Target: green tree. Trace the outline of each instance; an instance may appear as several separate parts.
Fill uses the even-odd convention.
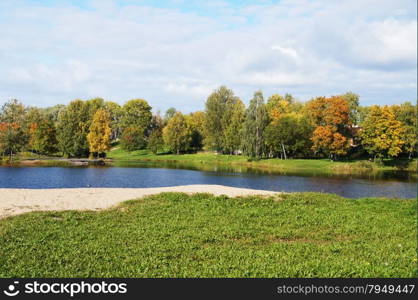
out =
[[[90,123],[91,123],[93,119],[95,113],[100,109],[102,109],[106,107],[105,102],[103,98],[96,97],[98,98],[94,98],[84,101],[84,105],[85,105],[89,115],[89,119]],[[89,125],[90,126],[91,124],[89,124]]]
[[[145,148],[146,146],[146,142],[144,134],[144,130],[142,127],[136,126],[132,126],[124,129],[121,137],[120,142],[122,149],[129,151],[140,150]]]
[[[78,99],[73,101],[67,106],[65,110],[61,111],[58,117],[57,126],[57,135],[58,147],[64,157],[74,156],[81,157],[86,157],[89,153],[89,147],[87,139],[90,123],[90,109],[88,105],[86,105],[84,101]]]
[[[169,121],[167,125],[163,131],[163,137],[164,141],[167,146],[173,153],[178,154],[185,152],[189,150],[192,139],[192,133],[183,114],[178,111]]]
[[[162,135],[162,131],[164,127],[165,123],[165,121],[161,116],[159,111],[157,111],[157,113],[152,116],[152,119],[151,124],[149,130],[147,142],[147,147],[152,153],[156,154],[164,149],[164,143]]]
[[[254,95],[250,102],[249,106],[246,111],[245,118],[243,134],[243,147],[244,153],[253,158],[258,159],[262,157],[265,150],[265,138],[264,133],[269,121],[268,113],[265,105],[263,95],[261,91],[257,91]]]
[[[93,157],[97,156],[101,156],[105,154],[105,152],[109,151],[111,147],[110,139],[111,137],[111,130],[110,123],[111,125],[111,120],[109,112],[104,109],[98,109],[94,115],[90,126],[89,131],[87,138],[89,145],[89,149],[90,153]]]
[[[11,162],[13,154],[16,154],[20,151],[27,145],[28,141],[28,131],[25,119],[27,110],[23,104],[17,100],[13,99],[5,103],[2,107],[0,111],[0,149],[1,153],[8,155]]]
[[[229,123],[233,112],[234,106],[239,99],[239,98],[234,95],[233,91],[223,86],[213,92],[208,98],[205,105],[205,111],[206,115],[205,122],[205,133],[206,131],[205,145],[210,149],[220,152],[225,151],[224,136],[225,138],[225,130]]]
[[[64,111],[66,108],[66,106],[62,104],[59,104],[57,105],[43,109],[44,114],[46,114],[55,124],[58,120],[58,117],[61,111]]]
[[[227,153],[232,154],[237,153],[241,148],[242,142],[243,126],[245,118],[245,106],[239,98],[233,105],[229,122],[226,127],[224,131],[224,148]]]
[[[148,148],[152,153],[156,154],[163,149],[164,145],[164,141],[162,136],[162,132],[161,129],[154,129],[150,134],[148,140]]]
[[[203,145],[203,141],[205,137],[205,113],[201,111],[197,111],[186,116],[186,121],[191,132],[191,137],[190,150],[194,151],[198,151],[202,149]]]
[[[151,111],[152,107],[145,100],[141,99],[134,99],[125,103],[123,107],[123,114],[121,122],[122,128],[132,127],[141,128],[144,130],[144,135],[151,125],[152,115]]]
[[[150,135],[153,131],[158,130],[162,132],[163,127],[166,125],[166,124],[164,120],[161,116],[159,111],[157,111],[157,113],[152,116],[151,124],[149,128],[149,134],[147,135]]]
[[[375,105],[370,108],[369,114],[361,125],[360,135],[363,146],[367,152],[375,157],[384,157],[386,156],[395,157],[402,151],[402,147],[404,143],[401,139],[403,132],[402,123],[396,119],[393,110],[387,105],[382,107]]]
[[[281,158],[285,159],[289,156],[294,156],[298,154],[305,156],[309,155],[310,148],[312,147],[312,143],[308,137],[312,136],[312,127],[306,119],[301,114],[293,113],[283,114],[278,120],[270,122],[266,129],[265,134],[266,144],[270,151],[270,156],[274,156],[280,154]]]
[[[403,130],[402,129],[401,139],[404,143],[403,145],[402,152],[407,153],[410,159],[416,152],[417,138],[417,106],[413,105],[409,102],[405,102],[399,106],[394,106],[392,107],[394,111],[396,119],[401,122]]]
[[[122,107],[117,103],[111,101],[107,101],[104,105],[104,109],[105,109],[109,112],[111,121],[111,125],[110,123],[112,133],[111,134],[111,140],[116,140],[120,138],[122,131],[121,125],[121,121],[123,113]]]
[[[366,120],[368,113],[369,115],[370,107],[371,106],[359,106],[358,110],[359,112],[359,120],[358,124],[360,124],[365,121],[365,118]]]
[[[174,116],[177,111],[175,108],[171,107],[166,111],[166,112],[164,116],[164,124],[166,125],[170,119]]]
[[[284,97],[284,98],[289,104],[293,104],[295,101],[294,97],[289,93],[286,93]]]
[[[25,122],[26,128],[30,128],[32,124],[36,124],[40,122],[44,119],[45,114],[41,109],[34,107],[28,107],[27,110],[25,117]]]
[[[342,98],[347,101],[349,108],[349,117],[353,125],[355,125],[359,124],[360,120],[359,103],[359,95],[350,91],[346,93],[341,95]]]

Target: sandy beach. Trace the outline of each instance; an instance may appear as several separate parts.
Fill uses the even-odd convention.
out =
[[[151,188],[81,188],[59,189],[0,189],[0,218],[6,217],[32,211],[78,210],[96,210],[105,209],[114,206],[123,201],[140,198],[149,195],[165,192],[204,193],[210,193],[216,195],[226,195],[230,197],[252,195],[271,195],[278,194],[277,192],[230,187],[219,185],[188,185],[184,186],[167,187]]]

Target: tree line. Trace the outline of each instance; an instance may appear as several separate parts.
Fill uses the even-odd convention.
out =
[[[152,112],[152,108],[146,100],[140,99],[129,100],[122,106],[117,103],[98,98],[83,101],[78,99],[71,102],[67,105],[58,105],[46,108],[28,107],[14,99],[5,103],[0,110],[0,153],[10,158],[21,151],[29,151],[42,155],[59,155],[65,157],[104,157],[114,143],[118,142],[120,147],[128,151],[147,149],[156,154],[170,152],[175,154],[190,153],[206,150],[224,154],[246,155],[254,159],[279,157],[283,159],[294,158],[311,158],[328,157],[332,159],[353,158],[368,156],[375,158],[406,156],[410,158],[415,155],[417,136],[417,106],[408,102],[398,105],[376,105],[364,107],[359,105],[359,96],[351,92],[330,97],[317,97],[303,103],[294,98],[291,94],[280,95],[275,93],[265,101],[262,91],[255,92],[247,107],[231,89],[221,86],[210,94],[206,101],[204,111],[200,111],[184,114],[174,108],[168,109],[164,115]]]

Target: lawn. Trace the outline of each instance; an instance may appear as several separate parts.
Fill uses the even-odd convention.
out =
[[[216,197],[208,194],[198,194],[191,196],[180,193],[166,193],[126,202],[115,208],[99,212],[35,212],[0,220],[0,277],[411,277],[416,276],[417,217],[415,199],[407,200],[375,198],[359,199],[346,199],[331,194],[305,193],[284,194],[274,198],[249,197],[239,198]]]

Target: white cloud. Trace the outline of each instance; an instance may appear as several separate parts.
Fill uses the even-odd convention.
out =
[[[296,50],[290,47],[286,47],[277,45],[273,45],[271,48],[274,50],[277,50],[283,54],[289,56],[289,57],[295,59],[293,60],[298,60],[299,58],[299,56]]]
[[[366,0],[334,1],[283,0],[276,3],[254,1],[255,5],[236,6],[226,1],[198,2],[200,9],[182,9],[189,1],[178,1],[176,8],[153,7],[131,2],[121,6],[115,1],[93,1],[90,9],[79,8],[68,2],[57,1],[53,6],[30,5],[25,2],[9,1],[0,1],[0,75],[0,104],[13,96],[29,104],[44,106],[60,102],[65,103],[73,99],[99,96],[120,102],[137,97],[146,98],[155,109],[165,109],[173,105],[185,111],[201,109],[208,94],[219,85],[224,84],[233,89],[243,100],[248,101],[254,91],[262,87],[266,94],[289,92],[304,100],[316,95],[328,95],[352,90],[359,93],[363,104],[384,102],[393,103],[416,99],[417,26],[415,1]]]

